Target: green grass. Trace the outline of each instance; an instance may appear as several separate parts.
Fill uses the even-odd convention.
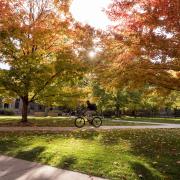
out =
[[[30,116],[29,119],[30,124],[27,125],[34,126],[40,126],[59,127],[74,127],[74,119],[76,118],[64,117],[36,117]],[[5,126],[21,126],[23,125],[19,123],[21,118],[20,116],[0,116],[0,127]],[[112,122],[112,120],[110,119],[103,119],[103,124],[101,125],[114,126],[133,126],[140,125],[138,124],[127,122]],[[86,122],[86,125],[88,125],[90,124]],[[146,124],[140,124],[142,125],[148,125]]]
[[[4,154],[27,160],[39,162],[57,167],[81,172],[97,176],[101,176],[107,178],[115,180],[115,179],[132,180],[138,179],[151,180],[165,179],[172,180],[178,180],[180,176],[180,131],[175,129],[162,130],[127,130],[99,132],[93,131],[86,131],[66,132],[59,134],[52,134],[10,133],[0,133],[0,154]]]
[[[124,116],[121,118],[117,118],[120,119],[132,121],[140,121],[144,122],[142,121],[152,122],[157,123],[155,122],[160,123],[171,123],[180,124],[180,118],[166,118],[152,117],[136,117],[136,118],[128,116]]]
[[[54,127],[58,126],[65,127],[70,127],[74,126],[74,122],[71,118],[67,117],[37,117],[29,116],[28,119],[30,123],[29,125],[34,126],[50,126]],[[19,116],[0,116],[0,126],[22,126],[22,124],[19,124],[21,117]]]

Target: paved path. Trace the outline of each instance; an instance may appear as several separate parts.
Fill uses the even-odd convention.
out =
[[[161,123],[163,124],[153,125],[147,125],[129,126],[102,126],[99,128],[95,128],[91,126],[86,126],[80,129],[75,127],[0,127],[0,132],[20,132],[24,131],[33,132],[57,132],[70,131],[87,130],[95,130],[99,131],[104,130],[123,129],[159,129],[176,128],[180,128],[180,124],[165,124]]]
[[[151,125],[155,124],[153,125],[158,125],[171,124],[169,123],[161,123],[155,122],[141,121],[135,121],[131,120],[133,121],[129,120],[124,120],[118,119],[116,120],[112,120],[112,122],[128,122],[138,124],[153,124]]]
[[[56,168],[50,166],[44,165],[38,164],[40,163],[31,162],[10,157],[4,156],[0,156],[0,180],[104,180],[104,179],[87,175],[85,174],[80,173]]]

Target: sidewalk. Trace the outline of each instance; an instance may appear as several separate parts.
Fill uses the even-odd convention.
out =
[[[163,129],[180,128],[180,124],[167,124],[163,123],[161,124],[151,125],[147,125],[141,126],[143,125],[133,126],[102,126],[98,128],[95,128],[91,126],[86,126],[82,128],[70,127],[0,127],[0,132],[56,132],[72,131],[87,130],[95,130],[97,131],[119,129]]]
[[[161,125],[172,124],[174,123],[163,123],[153,122],[143,121],[139,121],[127,120],[115,119],[117,120],[112,120],[112,122],[128,122],[138,124],[148,124],[157,125]]]
[[[80,173],[66,170],[60,169],[45,165],[42,165],[38,163],[32,162],[27,161],[14,158],[6,156],[1,156],[0,154],[0,180],[104,180],[101,178],[95,177]]]

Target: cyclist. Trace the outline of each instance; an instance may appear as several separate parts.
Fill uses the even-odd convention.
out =
[[[87,105],[86,111],[85,108],[82,112],[82,115],[81,115],[75,119],[75,126],[79,128],[83,127],[85,124],[86,119],[89,123],[90,124],[97,128],[98,126],[99,128],[102,124],[102,120],[101,117],[97,116],[97,111],[96,113],[97,108],[96,104],[93,104],[89,102],[91,101],[86,101]]]
[[[87,102],[86,100],[87,108],[86,115],[90,117],[92,117],[92,116],[97,114],[96,110],[97,112],[97,108],[96,104],[94,104],[90,103],[89,99]]]

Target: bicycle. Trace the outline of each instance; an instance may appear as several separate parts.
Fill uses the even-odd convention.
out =
[[[79,116],[75,119],[74,123],[76,127],[81,128],[84,126],[86,121],[90,122],[88,123],[90,124],[97,128],[101,126],[102,124],[102,120],[100,116],[92,116],[90,120],[90,116],[85,115],[85,112],[83,115]]]

